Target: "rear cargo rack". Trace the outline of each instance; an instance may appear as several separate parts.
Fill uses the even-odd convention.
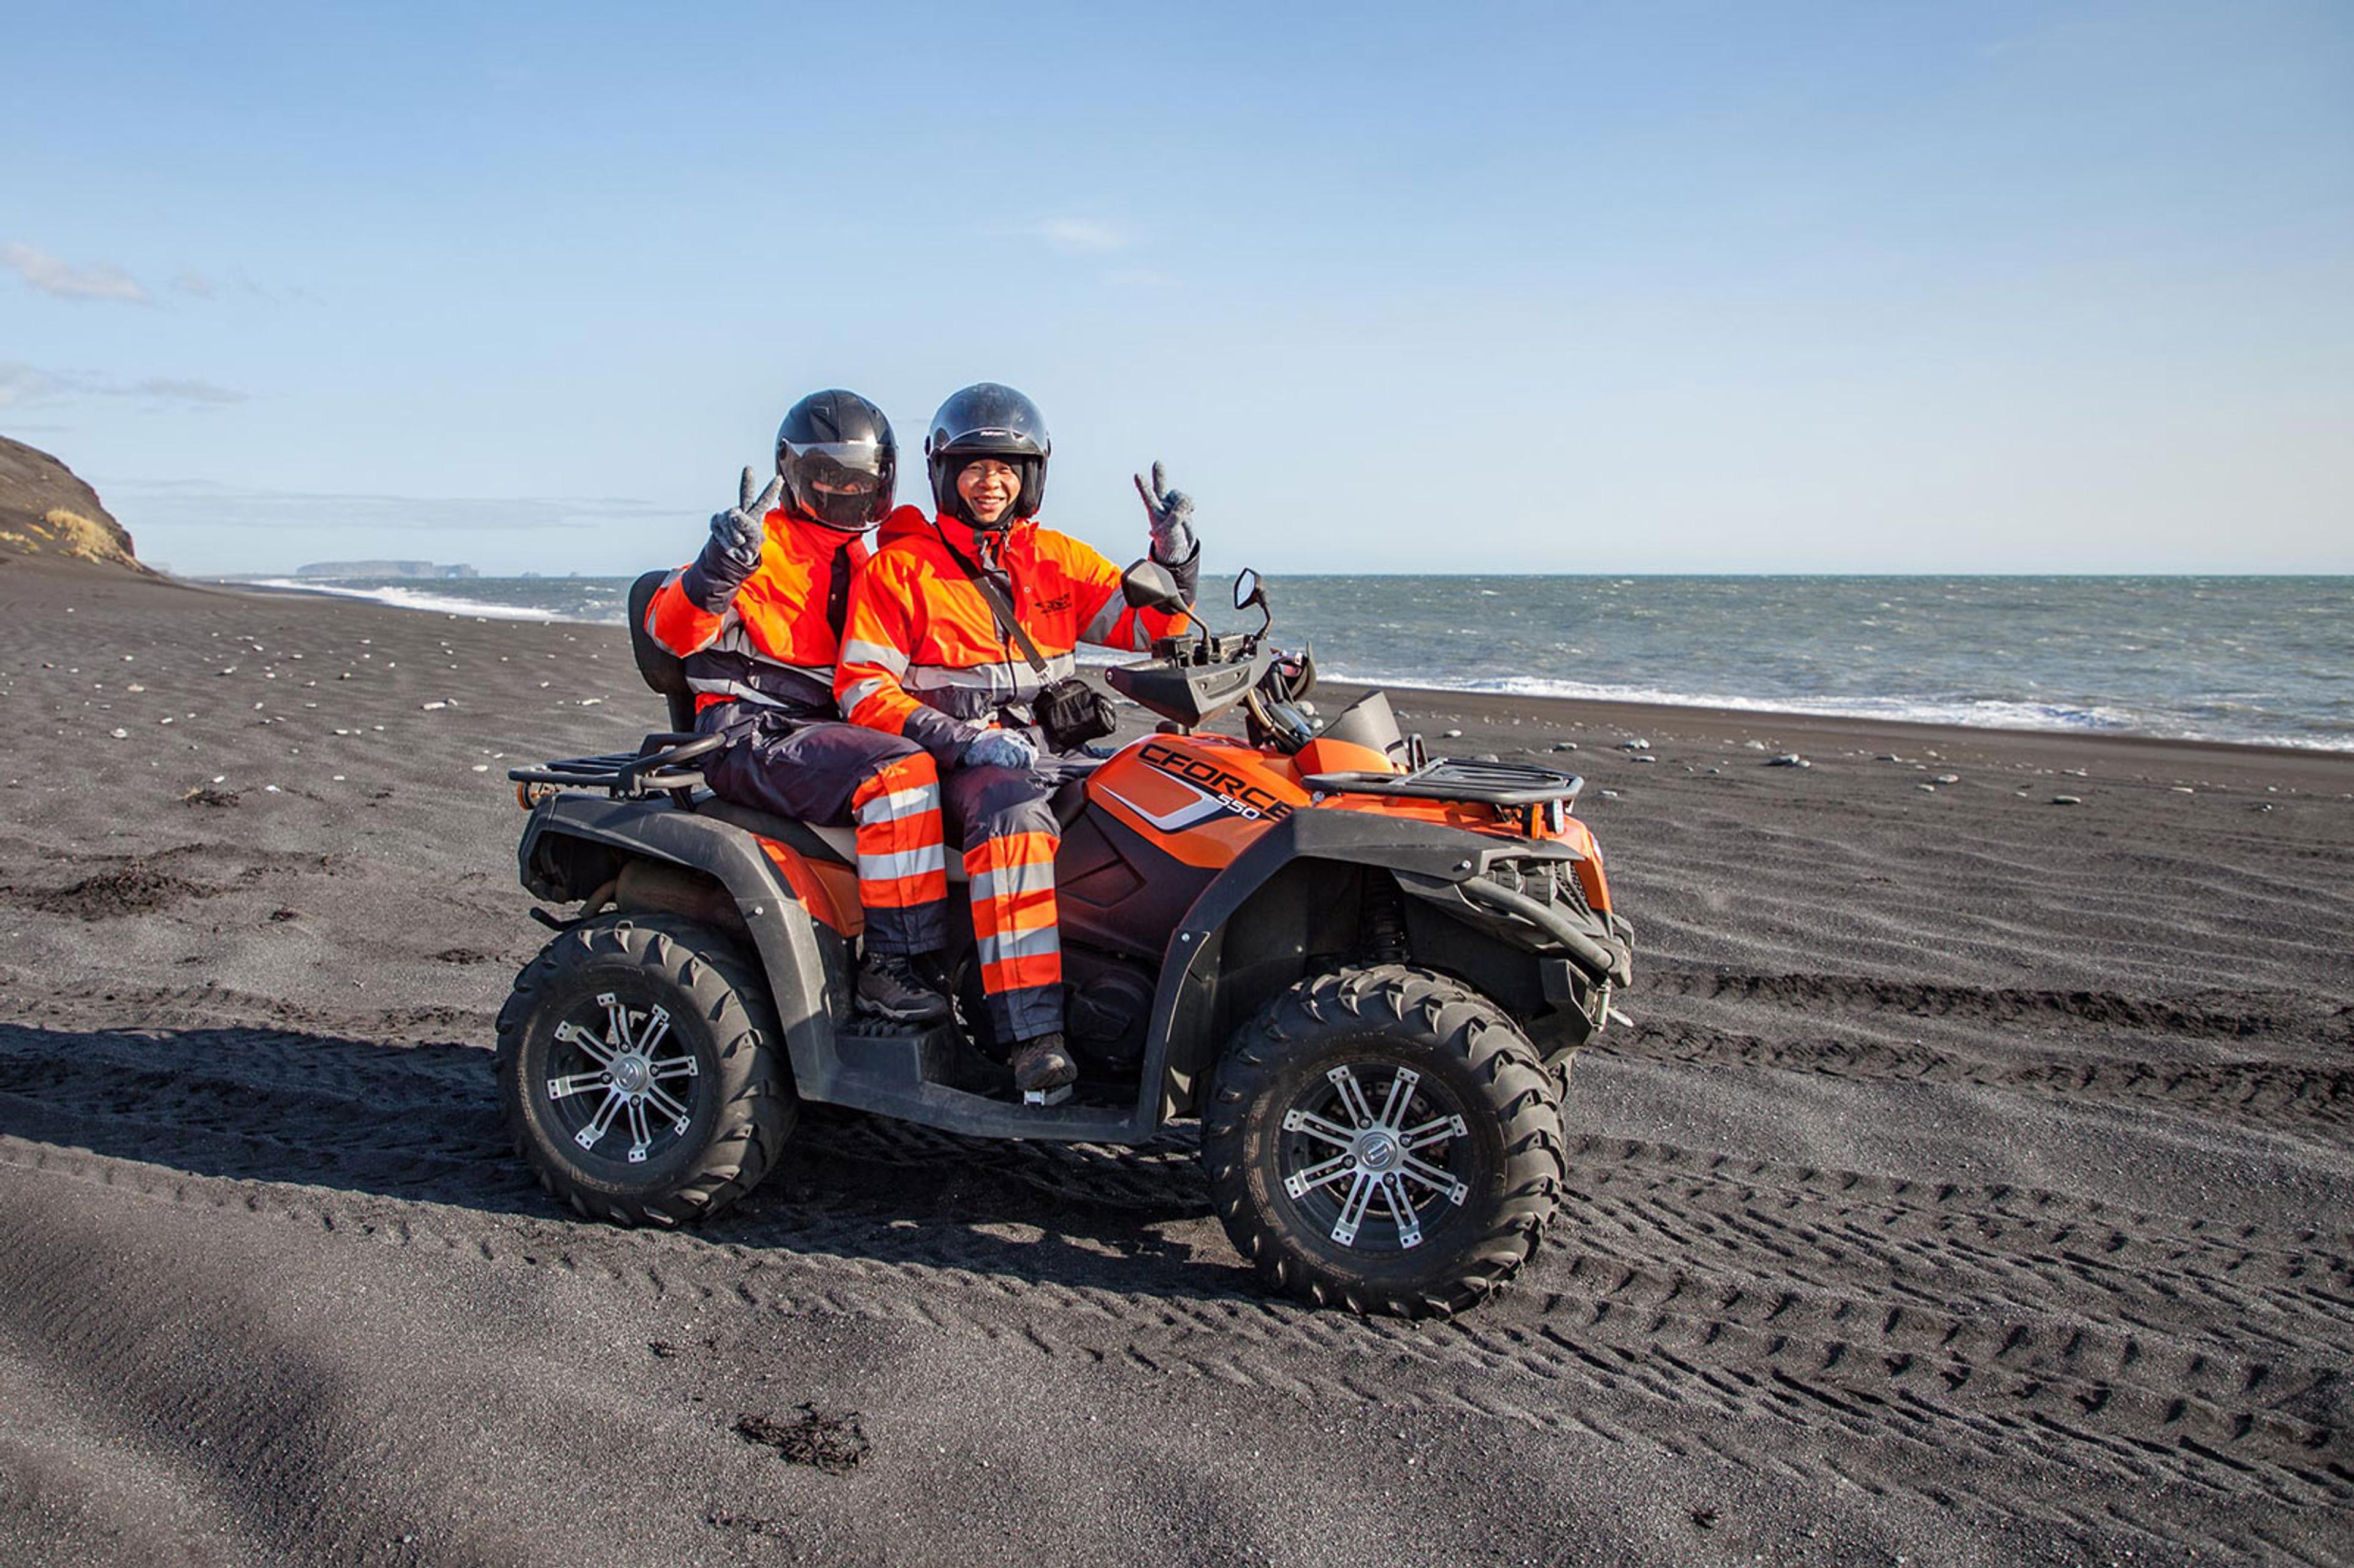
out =
[[[517,784],[550,786],[559,789],[603,789],[615,799],[640,799],[657,792],[679,795],[705,786],[701,771],[682,766],[721,747],[725,735],[665,732],[646,736],[637,752],[557,760],[532,767],[513,768],[506,776]]]
[[[1310,789],[1325,793],[1352,793],[1471,801],[1500,806],[1525,806],[1574,800],[1583,789],[1584,779],[1530,764],[1442,759],[1403,775],[1365,772],[1330,772],[1305,776],[1301,782]]]

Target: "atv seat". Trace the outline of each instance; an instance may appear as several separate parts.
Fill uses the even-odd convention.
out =
[[[672,731],[684,733],[695,730],[695,699],[684,674],[683,660],[654,641],[646,629],[648,609],[654,594],[670,573],[657,569],[640,576],[631,585],[627,600],[631,645],[636,666],[648,687],[665,697]]]
[[[856,862],[855,830],[850,826],[829,826],[776,815],[722,799],[706,791],[696,794],[694,807],[699,813],[785,844],[808,856],[854,867]],[[1058,827],[1066,829],[1086,806],[1084,772],[1066,779],[1049,802]],[[948,855],[948,877],[952,883],[967,880],[960,855]]]
[[[700,791],[695,798],[695,809],[698,814],[728,823],[788,846],[809,858],[847,865],[855,864],[855,832],[851,826],[832,827],[776,815]],[[962,879],[962,869],[951,856],[949,869],[952,879]]]

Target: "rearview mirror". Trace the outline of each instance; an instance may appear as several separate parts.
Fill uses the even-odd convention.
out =
[[[1175,579],[1167,568],[1148,559],[1140,559],[1126,569],[1122,576],[1122,590],[1126,602],[1132,608],[1159,609],[1174,612],[1185,611],[1187,606]]]
[[[1246,567],[1237,576],[1235,582],[1233,601],[1235,609],[1239,611],[1264,601],[1258,574],[1253,569]]]

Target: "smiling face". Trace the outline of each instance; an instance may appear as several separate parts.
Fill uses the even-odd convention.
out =
[[[1020,474],[1014,467],[998,459],[985,458],[971,461],[959,471],[956,482],[957,492],[973,518],[982,526],[992,526],[1001,522],[1020,493]]]

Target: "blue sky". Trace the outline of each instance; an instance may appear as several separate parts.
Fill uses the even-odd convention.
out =
[[[55,451],[96,484],[149,556],[185,571],[273,571],[327,557],[419,556],[500,570],[620,572],[684,558],[801,392],[845,384],[882,402],[910,448],[947,391],[992,378],[1031,393],[1057,440],[1047,518],[1124,558],[1143,538],[1128,472],[1159,456],[1196,496],[1212,565],[1295,571],[2354,570],[2354,7],[2309,3],[1343,6],[330,6],[46,5],[11,6],[9,112],[0,123],[0,431]]]

